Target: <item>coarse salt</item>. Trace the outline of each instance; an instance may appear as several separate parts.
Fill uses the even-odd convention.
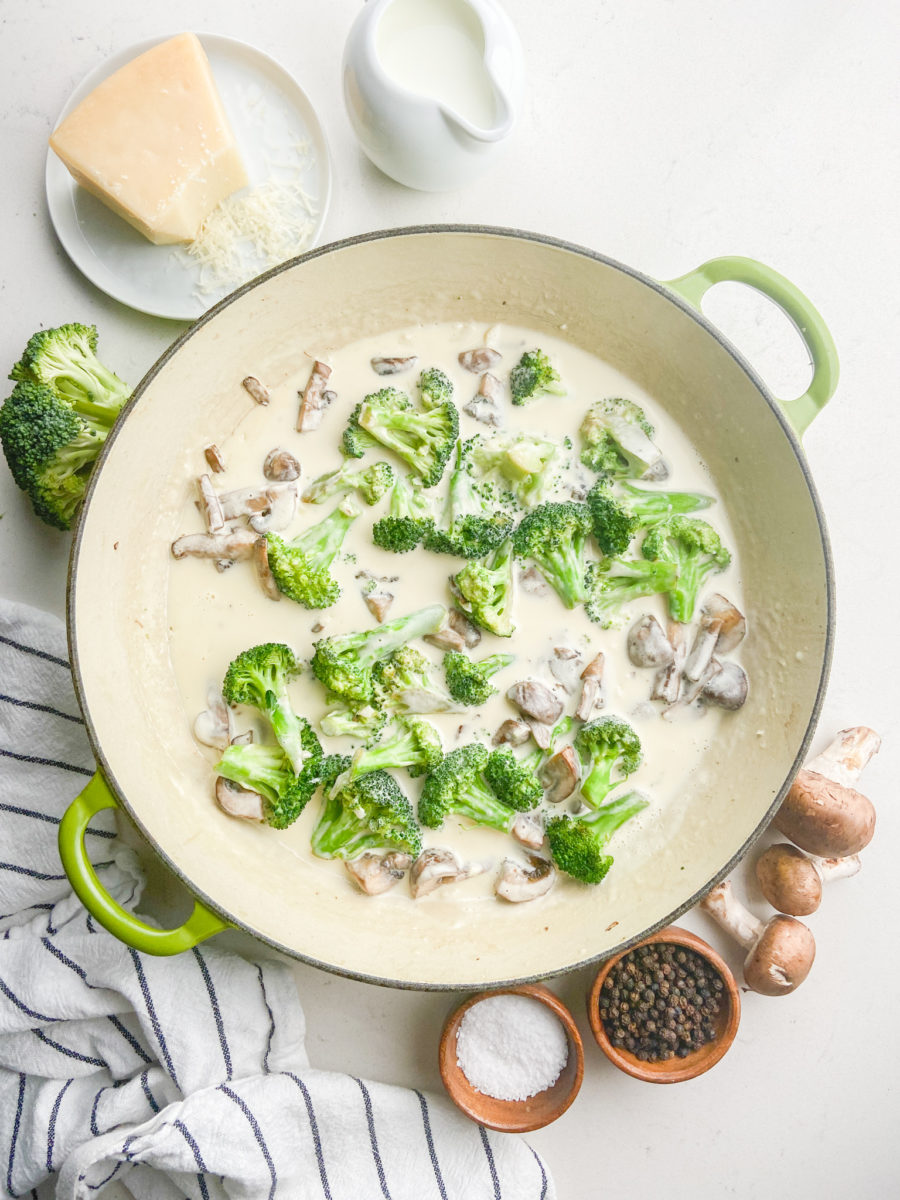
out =
[[[478,1002],[464,1013],[457,1035],[457,1062],[470,1084],[478,1091],[498,1099],[524,1100],[547,1089],[557,1080],[568,1059],[568,1044],[566,1032],[561,1022],[547,1006],[532,997],[503,993]]]

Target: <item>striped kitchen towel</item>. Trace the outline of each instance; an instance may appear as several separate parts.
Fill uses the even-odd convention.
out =
[[[304,1047],[304,1023],[290,968],[277,961],[251,962],[211,944],[172,958],[152,958],[129,949],[95,925],[69,888],[55,845],[60,814],[93,772],[93,761],[72,690],[63,626],[47,614],[0,600],[0,1188],[10,1197],[93,1199],[107,1191],[144,1200],[261,1200],[552,1200],[555,1194],[546,1166],[523,1139],[488,1132],[464,1119],[445,1098],[310,1068]],[[116,836],[114,815],[105,812],[94,819],[85,841],[106,890],[128,908],[138,903],[143,881],[136,857]]]

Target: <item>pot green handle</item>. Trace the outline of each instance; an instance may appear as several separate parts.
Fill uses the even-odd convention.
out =
[[[139,951],[160,956],[176,954],[189,949],[205,939],[230,927],[228,923],[196,899],[191,915],[181,927],[169,930],[155,928],[145,923],[117,903],[102,886],[88,857],[84,843],[85,831],[92,817],[104,809],[117,807],[117,801],[99,770],[85,788],[72,802],[63,816],[59,830],[58,844],[63,866],[75,892],[92,916],[106,929],[125,944]]]
[[[813,377],[806,392],[794,399],[778,401],[798,437],[802,436],[812,421],[834,394],[838,383],[839,365],[836,347],[821,315],[809,300],[791,282],[774,270],[753,259],[737,256],[728,256],[710,260],[694,270],[674,280],[667,281],[663,284],[680,295],[699,311],[702,299],[708,290],[717,283],[726,281],[746,284],[765,295],[780,307],[793,323],[803,339],[812,359]]]

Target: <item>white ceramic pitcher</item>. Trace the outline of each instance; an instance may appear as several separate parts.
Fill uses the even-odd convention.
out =
[[[524,79],[521,42],[509,18],[494,0],[367,0],[348,35],[343,58],[344,95],[351,123],[365,153],[378,168],[406,186],[435,191],[459,188],[486,168],[502,150],[515,122]]]

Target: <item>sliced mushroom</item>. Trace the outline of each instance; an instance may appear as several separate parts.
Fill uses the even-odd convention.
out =
[[[263,469],[264,476],[271,481],[278,482],[286,482],[298,479],[301,474],[301,467],[295,456],[289,451],[281,447],[277,447],[270,451],[264,460]]]
[[[297,501],[297,488],[294,482],[271,484],[263,488],[247,488],[237,489],[221,494],[219,498],[225,518],[229,522],[247,516],[251,526],[257,533],[274,532],[286,529],[296,515]]]
[[[214,534],[224,528],[225,518],[222,505],[218,495],[213,488],[208,474],[203,474],[197,480],[200,497],[199,505],[209,532]]]
[[[431,893],[442,885],[461,881],[481,873],[485,870],[483,865],[476,863],[464,864],[452,850],[435,847],[423,850],[411,867],[409,876],[411,893],[414,899],[419,899]]]
[[[790,993],[806,979],[815,957],[815,942],[812,934],[806,926],[792,917],[779,915],[764,923],[747,910],[735,897],[730,881],[726,880],[715,887],[701,903],[701,907],[710,915],[748,951],[744,964],[744,978],[749,988],[763,995],[778,996]]]
[[[675,651],[654,615],[648,614],[643,616],[630,627],[627,637],[627,647],[630,660],[635,667],[644,668],[652,667],[661,668],[673,662]]]
[[[263,798],[256,793],[218,775],[215,787],[215,796],[218,807],[229,816],[255,822],[263,822]]]
[[[204,448],[204,455],[211,470],[215,473],[223,473],[226,469],[223,457],[220,449],[215,443],[211,443]]]
[[[668,711],[662,714],[664,719],[677,714],[675,710],[690,707],[706,689],[711,687],[714,680],[723,670],[723,664],[717,659],[713,658],[707,665],[702,676],[696,681],[687,681],[687,686],[683,688],[676,703],[670,706]]]
[[[548,663],[550,672],[561,686],[568,692],[572,693],[576,689],[581,673],[582,656],[577,650],[563,646],[554,647],[553,656]]]
[[[386,591],[371,591],[364,595],[364,600],[369,610],[379,623],[383,622],[387,613],[391,606],[395,598],[393,594]]]
[[[539,779],[545,789],[545,800],[556,805],[571,796],[577,787],[580,780],[581,765],[572,745],[568,745],[552,756],[539,770]]]
[[[256,376],[249,375],[242,380],[242,385],[256,403],[263,406],[268,405],[270,399],[268,390],[260,381]]]
[[[587,721],[596,707],[602,707],[603,701],[601,690],[605,661],[604,653],[600,651],[587,665],[581,673],[582,685],[582,693],[575,714],[577,719]]]
[[[410,855],[402,852],[395,851],[384,854],[368,851],[352,861],[345,861],[345,867],[349,875],[366,895],[380,895],[392,888],[403,878],[413,861]]]
[[[564,707],[562,701],[543,683],[533,680],[526,680],[515,683],[507,692],[507,697],[526,719],[530,718],[534,721],[552,726],[560,718]]]
[[[506,744],[513,746],[522,745],[529,740],[531,733],[529,726],[525,722],[510,717],[502,723],[493,736],[492,743],[495,746]]]
[[[204,745],[224,751],[232,742],[233,730],[231,711],[217,686],[210,686],[207,693],[207,708],[198,714],[194,721],[193,732],[196,739]]]
[[[741,707],[747,699],[749,687],[748,677],[741,666],[731,661],[722,662],[714,658],[710,665],[719,667],[703,686],[701,693],[705,700],[722,708],[733,711]]]
[[[240,745],[248,745],[254,743],[254,733],[252,729],[243,732],[232,737],[230,744],[235,746]]]
[[[264,536],[258,536],[254,548],[253,558],[259,580],[265,595],[272,600],[279,601],[282,594],[271,571],[268,558],[268,542]]]
[[[371,359],[371,365],[376,374],[383,376],[398,374],[412,369],[418,361],[418,357],[414,355],[405,357],[396,356],[392,357],[378,356]]]
[[[666,461],[661,456],[645,470],[641,477],[642,480],[656,482],[663,482],[669,478],[670,470]]]
[[[466,641],[462,634],[448,625],[432,634],[425,635],[423,640],[439,649],[446,651],[463,651],[466,646]]]
[[[454,608],[449,611],[448,620],[449,626],[463,638],[465,647],[471,649],[478,645],[482,639],[481,630],[460,610]]]
[[[325,390],[325,386],[332,373],[331,367],[319,360],[315,360],[309,380],[301,395],[301,400],[296,427],[298,431],[305,432],[318,428],[325,412],[332,401]]]
[[[550,748],[552,743],[553,725],[543,722],[538,721],[530,717],[525,717],[525,721],[535,742],[540,749],[545,751]]]
[[[673,650],[673,661],[656,675],[650,697],[654,700],[661,700],[670,705],[674,704],[678,699],[682,683],[682,671],[687,652],[684,629],[681,623],[670,620],[667,625],[667,639]]]
[[[490,370],[498,365],[502,360],[501,353],[489,347],[478,347],[471,350],[460,352],[458,360],[463,369],[474,374],[481,374]]]
[[[728,653],[736,648],[746,635],[746,619],[733,603],[719,593],[714,593],[707,598],[701,608],[702,621],[716,622],[720,625],[716,648],[717,653],[722,654]]]
[[[521,844],[531,849],[540,849],[543,844],[545,836],[545,831],[543,813],[538,809],[516,813],[510,828],[511,835]]]
[[[530,868],[526,868],[510,859],[504,859],[495,884],[495,894],[510,902],[517,903],[536,899],[548,893],[556,883],[557,873],[551,861],[536,855],[528,855]]]
[[[532,566],[519,573],[519,582],[522,590],[531,595],[542,597],[549,595],[550,591],[549,585],[536,567]]]
[[[227,528],[215,534],[204,533],[184,535],[171,544],[172,555],[177,559],[189,556],[212,559],[230,562],[250,558],[253,554],[258,535],[249,529],[241,528]]]

